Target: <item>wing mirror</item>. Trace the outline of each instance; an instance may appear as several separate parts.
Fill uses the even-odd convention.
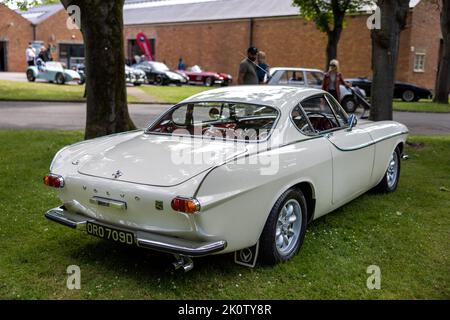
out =
[[[357,118],[355,114],[353,114],[349,116],[348,121],[348,127],[349,125],[348,131],[351,131],[357,124]]]

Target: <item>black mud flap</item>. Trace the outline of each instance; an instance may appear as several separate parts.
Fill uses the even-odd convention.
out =
[[[246,248],[240,250],[235,252],[235,263],[241,265],[252,268],[254,268],[256,264],[258,256],[259,248],[259,240],[254,246]]]

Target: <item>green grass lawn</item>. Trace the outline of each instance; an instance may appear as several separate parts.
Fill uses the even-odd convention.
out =
[[[78,101],[82,102],[86,100],[83,98],[84,90],[84,85],[59,85],[42,82],[34,82],[34,83],[4,80],[0,80],[0,100],[7,101]],[[138,100],[134,96],[128,95],[128,102],[134,102]]]
[[[402,163],[402,172],[399,187],[395,193],[387,195],[366,194],[340,209],[312,223],[308,230],[302,250],[293,260],[277,266],[250,269],[233,264],[233,255],[213,256],[195,259],[195,268],[189,273],[173,272],[170,265],[172,258],[166,255],[104,241],[46,220],[43,215],[46,210],[60,204],[53,189],[43,186],[42,176],[47,173],[50,162],[56,151],[63,146],[82,139],[82,132],[44,131],[0,131],[0,299],[214,299],[323,299],[327,298],[374,299],[450,299],[450,137],[413,137],[409,140],[418,145],[405,148],[411,159]],[[368,265],[378,265],[381,269],[381,290],[369,290],[366,286]],[[66,268],[70,265],[78,265],[81,269],[81,290],[68,290]]]
[[[400,100],[394,100],[393,105],[393,109],[397,111],[423,112],[446,113],[450,113],[450,104],[440,104],[432,102],[432,100],[420,100],[417,102],[404,102]]]
[[[195,94],[212,89],[207,87],[201,86],[179,86],[181,87],[175,86],[141,86],[140,89],[141,89],[150,96],[154,97],[155,101],[159,102],[172,103],[177,103]]]

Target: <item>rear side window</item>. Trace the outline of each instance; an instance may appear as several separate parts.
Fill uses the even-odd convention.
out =
[[[334,113],[328,102],[328,101],[325,97],[321,95],[307,99],[301,102],[301,105],[307,116],[315,131],[316,132],[320,132],[329,130],[340,127],[340,124],[336,118]]]
[[[308,71],[306,72],[306,76],[308,83],[308,85],[313,86],[321,86],[322,84],[323,78],[323,74],[318,72],[314,72]]]
[[[295,126],[302,132],[306,134],[313,134],[314,132],[309,124],[308,120],[307,119],[303,113],[300,107],[301,106],[296,106],[293,110],[291,116]]]
[[[303,71],[281,70],[277,70],[274,74],[269,81],[270,86],[271,85],[305,85],[305,81]]]

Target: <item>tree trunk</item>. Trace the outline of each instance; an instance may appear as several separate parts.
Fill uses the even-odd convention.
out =
[[[450,0],[443,0],[441,9],[440,18],[441,30],[443,38],[443,51],[442,58],[439,64],[438,75],[436,84],[434,101],[440,103],[447,104],[449,103],[450,81]]]
[[[107,1],[101,0],[61,0],[64,6],[77,5],[80,9],[81,30],[84,39],[85,51],[87,110],[85,140],[114,133],[132,130],[135,127],[130,118],[128,111],[125,78],[125,60],[123,36],[123,10],[124,0]]]
[[[337,59],[337,55],[338,45],[343,28],[344,19],[345,17],[345,13],[347,9],[341,10],[337,1],[332,1],[333,13],[333,30],[329,30],[327,33],[328,38],[326,51],[327,59],[325,69],[327,71],[330,61],[334,59]]]
[[[386,120],[392,120],[393,117],[392,104],[394,89],[395,76],[401,31],[405,28],[409,6],[409,0],[379,0],[376,4],[380,7],[381,15],[381,28],[372,30],[371,34],[372,42],[372,59],[373,79],[371,91],[371,102],[370,119],[375,121]]]
[[[328,70],[328,68],[330,61],[337,58],[337,54],[338,44],[340,36],[341,31],[336,31],[334,30],[327,33],[328,38],[326,50],[326,54],[327,58],[326,63],[325,70]]]

